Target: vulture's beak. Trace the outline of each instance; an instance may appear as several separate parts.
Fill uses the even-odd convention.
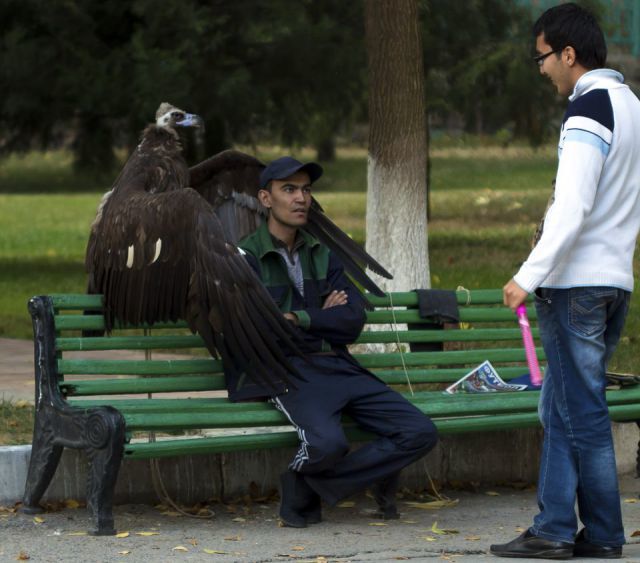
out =
[[[187,127],[195,127],[200,128],[204,130],[204,123],[203,119],[199,116],[195,114],[190,114],[186,113],[183,119],[176,122],[176,126]]]

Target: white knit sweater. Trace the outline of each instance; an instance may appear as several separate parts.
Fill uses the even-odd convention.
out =
[[[530,293],[539,287],[612,286],[631,291],[633,287],[632,261],[640,223],[640,102],[623,81],[623,76],[613,70],[599,69],[585,73],[576,84],[563,120],[559,144],[559,163],[557,171],[554,202],[547,211],[542,237],[514,278],[518,285]]]

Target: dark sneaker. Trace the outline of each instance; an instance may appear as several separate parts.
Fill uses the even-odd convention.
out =
[[[288,471],[282,474],[280,478],[280,494],[281,500],[279,513],[283,525],[288,527],[303,528],[307,527],[307,523],[315,523],[321,521],[320,502],[320,498],[306,482],[303,476],[296,472]]]
[[[584,530],[583,528],[576,537],[573,552],[574,557],[605,559],[617,559],[622,558],[622,546],[603,546],[590,543],[584,538]]]
[[[507,544],[495,544],[490,546],[490,553],[499,557],[522,558],[547,559],[570,559],[574,554],[574,544],[570,542],[566,542],[549,540],[534,535],[528,530],[521,535]]]
[[[397,509],[396,498],[396,494],[398,489],[399,479],[399,473],[395,473],[390,477],[376,484],[372,488],[372,493],[379,508],[375,516],[385,520],[398,519],[400,515]]]

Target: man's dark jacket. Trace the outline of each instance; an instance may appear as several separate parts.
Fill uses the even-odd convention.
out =
[[[299,292],[289,277],[285,259],[276,249],[274,242],[265,222],[256,231],[241,241],[238,246],[246,253],[245,257],[265,286],[282,312],[294,312],[299,320],[299,327],[304,343],[301,349],[305,354],[333,353],[352,363],[357,363],[347,350],[346,345],[355,341],[364,326],[365,318],[365,301],[360,293],[345,275],[343,266],[339,260],[328,248],[304,231],[298,231],[296,245],[299,254],[304,280],[304,298]],[[256,384],[249,379],[228,374],[226,380],[230,400],[237,401],[268,397],[287,392],[283,382],[276,391]],[[334,290],[347,292],[348,304],[322,309],[322,305],[329,294]],[[303,362],[296,362],[297,368]],[[304,365],[301,370],[304,377]]]

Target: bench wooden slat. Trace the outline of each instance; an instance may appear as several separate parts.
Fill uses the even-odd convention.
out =
[[[378,310],[367,312],[367,323],[380,324],[405,323],[416,324],[428,322],[420,316],[417,310],[412,309],[410,310]],[[460,321],[465,322],[489,322],[512,321],[516,317],[510,310],[503,308],[472,308],[461,308],[459,312]],[[531,309],[528,314],[530,320],[536,320],[535,310]]]
[[[138,350],[171,349],[200,348],[204,347],[204,343],[201,337],[197,335],[163,335],[141,336],[113,336],[108,338],[100,337],[59,337],[56,341],[56,346],[59,351],[94,351],[117,350]]]
[[[71,400],[70,403],[74,406],[85,409],[100,406],[111,405],[126,414],[147,414],[169,412],[183,413],[196,412],[210,412],[215,409],[223,412],[240,411],[273,411],[273,406],[265,401],[253,401],[237,403],[229,402],[226,397],[217,397],[213,398],[198,398],[178,399],[174,398],[130,399],[113,399]],[[448,395],[438,391],[422,391],[411,395],[408,391],[401,394],[416,404],[424,404],[433,413],[442,416],[447,412],[455,411],[465,405],[479,404],[470,408],[480,408],[482,412],[492,409],[500,409],[504,411],[518,410],[524,407],[536,409],[539,396],[539,391],[532,391],[508,393],[489,393],[476,395],[464,394]],[[640,385],[620,390],[607,390],[606,395],[608,404],[613,405],[632,403],[640,400]]]
[[[102,307],[102,295],[75,294],[51,294],[52,301],[55,309],[97,309]],[[473,304],[485,304],[502,303],[502,290],[498,289],[476,289],[468,291],[456,291],[457,302],[462,306],[469,301]],[[393,292],[390,297],[379,297],[372,295],[367,296],[371,303],[375,306],[390,306],[392,301],[394,306],[417,306],[417,294],[412,291],[410,292]]]
[[[366,368],[383,367],[396,367],[404,364],[408,366],[431,365],[445,366],[469,364],[476,365],[486,360],[493,362],[522,362],[526,360],[524,348],[502,349],[488,349],[480,349],[457,351],[418,352],[399,354],[401,353],[380,353],[354,354],[355,358]],[[540,360],[544,358],[543,349],[536,349]]]
[[[212,359],[140,360],[79,359],[58,360],[58,369],[61,374],[70,375],[148,375],[165,374],[169,375],[182,374],[213,374],[222,372],[222,362]]]
[[[453,383],[465,375],[470,371],[468,367],[459,368],[407,369],[406,372],[401,369],[382,370],[378,369],[372,370],[375,374],[389,384],[407,384],[407,376],[411,384],[436,383]],[[496,368],[502,378],[506,380],[522,375],[528,372],[528,368],[525,366],[510,367],[506,366],[498,366]]]
[[[166,440],[148,443],[139,442],[127,444],[124,451],[126,457],[140,459],[191,454],[200,454],[293,446],[298,445],[298,437],[296,431],[292,430],[288,432],[280,432],[233,435],[187,439]],[[490,416],[476,416],[433,420],[441,434],[451,434],[503,430],[535,426],[539,424],[537,412],[513,413]],[[632,421],[640,418],[640,404],[610,406],[610,416],[614,421]],[[370,435],[359,430],[350,428],[346,432],[350,439],[368,439]]]
[[[285,415],[274,409],[246,409],[244,404],[237,404],[235,408],[220,410],[194,409],[187,407],[182,410],[168,404],[164,412],[134,412],[123,407],[122,411],[127,422],[127,428],[133,431],[142,430],[159,430],[207,428],[226,428],[277,425],[287,425],[288,421]],[[533,412],[537,417],[539,390],[528,392],[497,393],[475,398],[468,395],[447,396],[440,392],[419,393],[414,396],[404,395],[424,413],[434,419],[451,417],[528,412]],[[607,398],[609,405],[640,400],[640,388],[634,392],[608,393]],[[640,404],[637,409],[640,414]]]
[[[226,389],[223,376],[210,376],[157,377],[149,378],[133,378],[85,381],[66,381],[59,386],[66,394],[75,396],[110,395],[151,393],[175,392],[216,391]]]
[[[57,361],[60,374],[75,375],[133,375],[222,373],[222,361],[212,359],[140,360],[77,359],[62,359]],[[502,349],[489,349],[453,351],[404,353],[402,358],[400,353],[379,353],[353,354],[364,367],[370,368],[381,367],[398,367],[404,363],[411,366],[428,365],[457,365],[478,363],[488,360],[495,362],[521,362],[525,360],[524,348]],[[544,357],[542,349],[537,349],[539,359]]]
[[[103,337],[59,337],[56,342],[57,350],[62,351],[93,351],[116,350],[138,350],[204,348],[204,343],[199,335],[178,335],[156,335],[144,336],[140,335]],[[385,331],[364,331],[358,339],[356,343],[394,343],[398,341],[402,343],[417,342],[431,343],[454,342],[473,342],[478,341],[521,340],[521,331],[516,328],[495,328],[489,329],[462,330],[458,329],[445,330]],[[538,329],[532,329],[533,336],[538,338]]]
[[[415,324],[424,323],[425,319],[419,316],[418,310],[376,310],[367,313],[367,322],[371,324],[391,324],[395,323],[402,324]],[[104,319],[102,315],[71,315],[67,314],[55,316],[56,329],[61,330],[104,330]],[[460,321],[465,322],[490,322],[513,321],[515,316],[511,311],[503,308],[486,308],[460,308]],[[178,328],[187,329],[188,325],[184,321],[174,323],[157,323],[152,326],[146,325],[137,328],[167,329]],[[535,308],[528,311],[529,320],[536,320]]]

